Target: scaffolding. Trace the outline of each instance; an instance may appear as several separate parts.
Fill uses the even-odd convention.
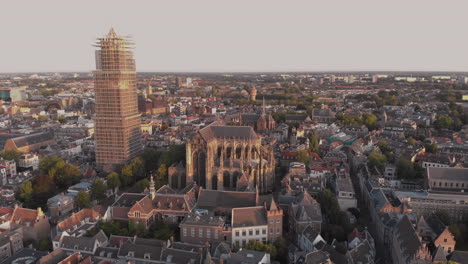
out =
[[[115,32],[113,28],[106,36],[97,39],[96,48],[96,71],[94,71],[95,95],[96,106],[95,127],[96,157],[96,163],[104,167],[120,164],[124,164],[134,157],[141,153],[142,149],[140,126],[140,114],[138,114],[135,63],[132,50],[134,43],[130,42],[127,37],[119,36]]]

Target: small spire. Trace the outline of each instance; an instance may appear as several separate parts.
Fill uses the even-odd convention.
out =
[[[263,95],[262,109],[262,115],[265,115],[266,111],[265,110],[265,99]]]
[[[110,37],[116,37],[117,35],[113,27],[112,26],[107,36]]]

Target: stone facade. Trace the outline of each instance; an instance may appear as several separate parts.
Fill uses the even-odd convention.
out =
[[[186,178],[184,186],[195,182],[205,189],[212,190],[245,190],[244,187],[253,191],[257,186],[262,194],[271,190],[274,181],[274,176],[275,162],[272,144],[262,145],[262,138],[256,134],[252,127],[244,126],[227,126],[211,125],[202,129],[187,143],[186,152]]]

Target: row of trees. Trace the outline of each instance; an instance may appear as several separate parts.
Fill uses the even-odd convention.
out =
[[[375,130],[379,128],[380,127],[378,123],[378,118],[375,114],[369,113],[364,113],[361,117],[357,116],[349,115],[345,113],[339,113],[335,115],[338,123],[343,126],[354,125],[365,125],[370,131]]]
[[[320,205],[322,213],[327,220],[322,229],[322,237],[327,241],[332,241],[335,237],[338,241],[342,241],[346,240],[346,235],[352,231],[352,225],[350,225],[347,214],[345,212],[341,211],[336,196],[328,189],[326,189],[320,193],[317,200]]]
[[[17,195],[17,197],[23,204],[27,208],[35,208],[39,207],[46,208],[46,204],[48,199],[72,185],[80,182],[83,176],[79,168],[75,166],[68,164],[61,158],[53,156],[47,156],[40,161],[39,168],[39,176],[35,177],[34,179],[23,182]]]
[[[176,231],[179,229],[175,226],[169,225],[161,222],[157,222],[152,225],[147,230],[142,223],[135,223],[134,221],[130,220],[128,224],[125,224],[114,220],[106,222],[101,221],[93,228],[87,232],[86,236],[90,237],[95,235],[101,230],[108,236],[112,235],[127,236],[133,236],[137,235],[139,237],[146,238],[150,238],[163,240],[167,240],[173,236],[176,240],[179,235]]]

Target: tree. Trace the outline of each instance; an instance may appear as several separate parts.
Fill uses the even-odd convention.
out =
[[[142,158],[145,168],[145,170],[148,174],[148,172],[156,170],[158,167],[158,162],[161,156],[161,152],[157,151],[156,149],[150,148],[145,148],[142,155],[141,156],[141,160]]]
[[[385,155],[380,154],[374,151],[368,157],[368,166],[372,168],[376,167],[377,168],[382,171],[387,163],[387,159]]]
[[[15,160],[16,164],[20,163],[19,162],[19,161],[21,154],[22,153],[15,150],[11,149],[13,150],[4,150],[0,152],[0,157],[1,157],[6,160]]]
[[[49,175],[54,178],[54,182],[60,187],[65,188],[69,186],[74,184],[79,183],[83,175],[79,168],[75,166],[67,164],[66,164],[62,167],[59,162],[58,165],[60,165],[54,174],[56,175]]]
[[[107,187],[115,192],[117,188],[121,186],[121,184],[119,176],[116,172],[111,172],[107,177]]]
[[[24,202],[28,203],[32,200],[33,190],[32,184],[31,181],[25,181],[21,186],[20,193],[20,197]]]
[[[296,159],[297,161],[305,164],[308,165],[310,161],[310,157],[307,151],[305,150],[301,150],[297,151]]]
[[[57,166],[57,162],[58,164],[59,162],[62,161],[64,162],[62,158],[55,156],[47,156],[40,160],[39,166],[40,174],[49,174],[49,170]]]
[[[150,184],[148,180],[146,179],[142,179],[144,180],[141,180],[137,182],[136,181],[135,187],[138,192],[142,192],[146,189],[149,189]]]
[[[35,249],[40,251],[44,251],[49,252],[47,251],[52,251],[52,240],[51,242],[50,238],[41,238],[41,239],[35,242],[34,243],[34,247]]]
[[[412,137],[410,136],[407,138],[408,144],[413,145],[415,145],[417,143],[415,139]]]
[[[136,157],[131,161],[130,165],[132,169],[132,173],[135,178],[136,181],[145,177],[145,169],[143,161],[140,157]]]
[[[426,144],[425,147],[425,151],[429,153],[436,153],[438,150],[438,145],[435,143],[431,143],[433,144]]]
[[[264,243],[259,241],[251,240],[250,240],[245,247],[245,249],[258,251],[265,252],[269,254],[270,254],[271,258],[276,259],[277,257],[277,250],[276,246],[270,243]]]
[[[370,113],[364,113],[362,117],[363,123],[369,130],[374,130],[378,128],[378,122],[377,124],[378,118],[374,114]]]
[[[68,120],[64,117],[62,116],[58,118],[58,121],[62,124],[66,123],[67,121]]]
[[[417,177],[417,173],[412,162],[408,160],[404,159],[400,159],[397,164],[397,172],[400,179],[412,180],[416,178]]]
[[[48,117],[43,115],[41,115],[38,117],[38,121],[42,121],[40,122],[48,120]]]
[[[167,168],[165,164],[161,164],[157,171],[156,170],[155,188],[156,189],[158,189],[164,185],[166,185],[168,181],[167,174]]]
[[[84,191],[79,191],[76,198],[76,203],[77,207],[82,209],[83,208],[89,208],[90,206],[90,197],[88,193]]]
[[[448,116],[441,114],[442,115],[438,115],[437,119],[434,122],[434,127],[438,129],[452,129],[454,124],[454,122],[452,118]]]
[[[135,178],[133,174],[133,170],[131,166],[129,165],[123,166],[122,173],[120,174],[121,180],[122,185],[127,186],[135,182]]]
[[[318,153],[319,149],[319,141],[316,130],[312,130],[309,136],[309,150],[312,152]]]
[[[91,198],[94,200],[102,201],[103,200],[106,198],[106,193],[107,187],[103,180],[101,179],[96,179],[91,187]]]

